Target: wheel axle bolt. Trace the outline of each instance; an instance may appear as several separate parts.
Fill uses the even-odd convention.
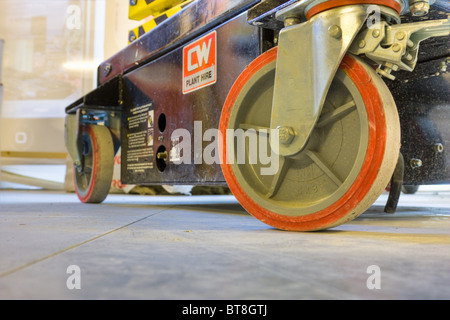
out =
[[[281,144],[288,145],[291,143],[295,136],[295,131],[290,127],[281,126],[277,127],[279,134],[279,140]]]

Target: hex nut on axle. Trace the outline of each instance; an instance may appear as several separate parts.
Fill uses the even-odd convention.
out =
[[[291,143],[295,136],[295,132],[293,128],[290,127],[280,126],[276,128],[279,130],[279,141],[281,144],[288,145]]]

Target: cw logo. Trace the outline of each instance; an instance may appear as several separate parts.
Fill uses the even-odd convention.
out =
[[[187,70],[190,72],[195,70],[204,65],[208,64],[209,59],[210,55],[212,42],[212,38],[209,38],[208,43],[204,42],[203,42],[202,46],[198,45],[188,50],[187,57]],[[194,53],[196,53],[196,57],[193,57]]]
[[[216,30],[210,33],[186,46],[183,49],[183,94],[185,94],[213,84],[216,82],[217,64],[217,39]]]

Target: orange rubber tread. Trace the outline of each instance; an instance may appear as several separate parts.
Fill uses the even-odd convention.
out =
[[[350,5],[359,5],[364,4],[385,6],[394,9],[399,15],[401,11],[401,5],[397,2],[393,0],[334,0],[332,1],[328,1],[317,5],[312,8],[307,12],[306,17],[308,20],[315,15],[324,11],[338,7]]]
[[[342,197],[327,208],[312,214],[294,217],[281,215],[268,210],[257,203],[247,195],[235,177],[231,165],[227,164],[226,143],[222,143],[219,148],[220,152],[222,170],[229,187],[239,202],[248,212],[261,221],[276,228],[295,231],[307,231],[323,229],[342,219],[364,199],[377,177],[378,169],[383,162],[387,135],[386,120],[384,116],[383,105],[379,92],[371,77],[360,63],[353,56],[345,55],[340,67],[351,79],[355,84],[362,97],[366,107],[369,125],[369,140],[366,155],[360,173],[352,185]],[[243,72],[233,86],[225,102],[220,122],[219,129],[223,137],[225,137],[232,109],[240,92],[248,81],[263,67],[277,59],[277,48],[275,47],[254,60]]]

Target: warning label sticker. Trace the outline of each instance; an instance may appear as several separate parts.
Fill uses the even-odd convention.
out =
[[[183,94],[185,94],[213,84],[216,82],[217,70],[217,52],[216,31],[208,34],[183,48]]]
[[[127,118],[128,126],[126,137],[126,142],[124,151],[126,152],[126,171],[132,173],[142,173],[149,169],[153,169],[153,152],[154,117],[153,102],[145,105],[131,108]]]

